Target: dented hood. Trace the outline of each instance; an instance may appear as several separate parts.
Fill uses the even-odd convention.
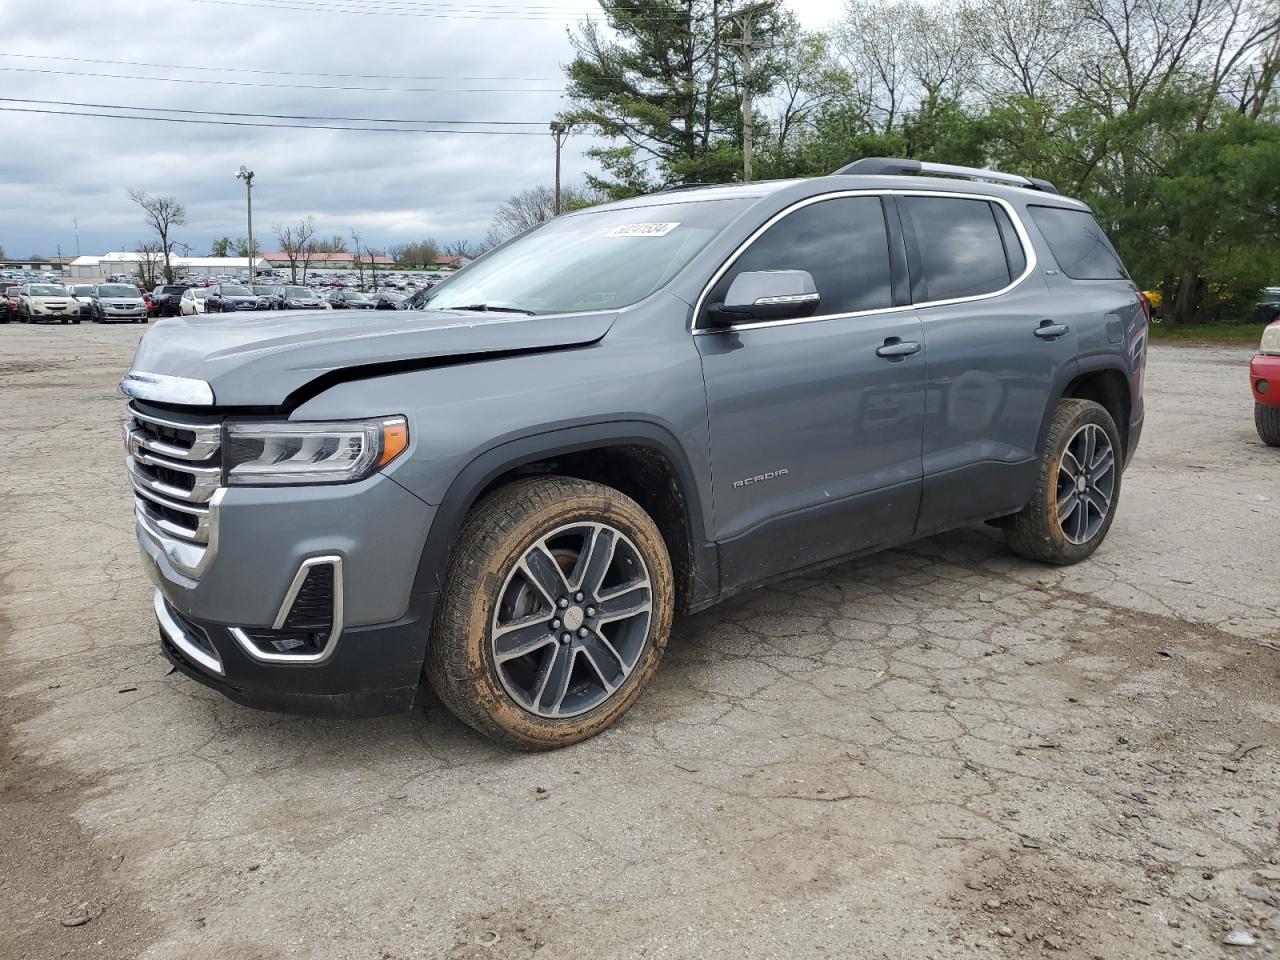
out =
[[[170,319],[155,323],[141,340],[129,374],[202,381],[211,387],[214,404],[221,406],[277,406],[315,379],[348,370],[355,376],[377,373],[380,366],[394,365],[393,370],[497,352],[536,351],[586,345],[602,338],[617,316],[612,313],[540,316],[460,311],[281,311],[249,314],[208,314]]]

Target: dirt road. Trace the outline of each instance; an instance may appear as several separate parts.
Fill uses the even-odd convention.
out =
[[[655,683],[621,725],[587,744],[546,756],[511,755],[475,737],[432,702],[403,718],[347,723],[295,719],[241,709],[179,675],[166,675],[133,533],[114,384],[130,359],[139,328],[0,326],[0,827],[0,957],[412,958],[1121,957],[1249,955],[1273,950],[1280,908],[1280,453],[1256,443],[1245,376],[1245,349],[1156,346],[1150,360],[1147,429],[1107,543],[1091,562],[1063,571],[1015,560],[987,530],[964,531],[757,592],[680,623]],[[1221,945],[1233,929],[1254,948]]]

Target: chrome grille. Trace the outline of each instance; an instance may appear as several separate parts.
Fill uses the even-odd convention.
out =
[[[127,469],[134,490],[137,521],[162,547],[173,562],[185,572],[196,576],[208,563],[215,540],[216,498],[221,482],[221,423],[212,417],[147,411],[136,402],[129,404],[129,419],[125,425],[125,444],[128,452]]]

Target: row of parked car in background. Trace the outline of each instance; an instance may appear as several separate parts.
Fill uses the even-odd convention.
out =
[[[114,278],[108,283],[65,285],[45,280],[0,284],[0,321],[78,323],[87,318],[95,322],[124,321],[145,323],[151,318],[198,315],[207,313],[295,309],[331,309],[388,310],[417,308],[438,279],[428,278],[399,289],[382,285],[368,292],[339,283],[322,292],[310,286],[281,283],[241,283],[233,282],[160,284],[148,292],[131,283]]]

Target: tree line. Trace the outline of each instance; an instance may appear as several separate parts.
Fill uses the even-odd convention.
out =
[[[805,30],[781,1],[760,4],[752,23],[755,51],[750,78],[742,74],[740,23],[726,0],[599,0],[602,18],[589,20],[571,34],[577,55],[567,68],[570,107],[560,119],[603,136],[605,142],[587,150],[600,167],[587,186],[607,199],[631,196],[674,183],[732,181],[741,177],[743,144],[742,92],[748,82],[753,96],[754,174],[758,179],[826,174],[860,156],[893,156],[1000,169],[1045,179],[1091,206],[1142,287],[1162,290],[1166,317],[1177,323],[1239,316],[1264,285],[1280,283],[1280,111],[1276,89],[1280,65],[1280,4],[1273,0],[850,0],[827,30]]]

